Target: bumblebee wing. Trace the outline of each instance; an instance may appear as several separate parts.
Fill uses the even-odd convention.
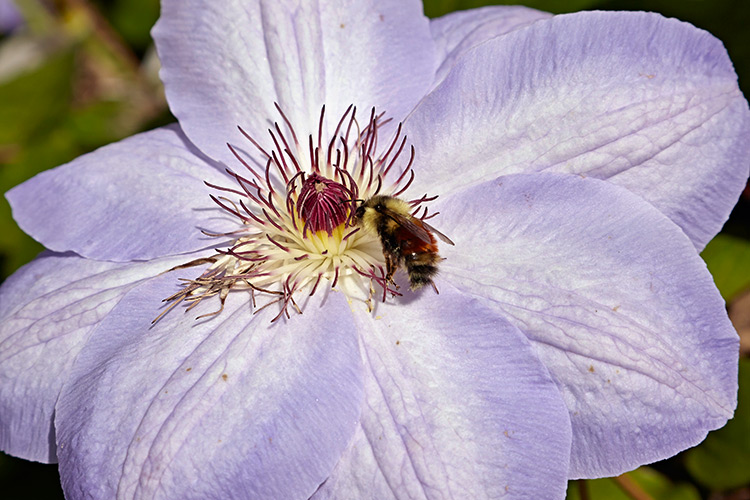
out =
[[[444,242],[450,245],[455,246],[454,242],[452,240],[429,224],[423,221],[421,221],[424,226],[430,231],[432,232],[436,235]]]
[[[404,215],[386,208],[381,212],[396,222],[404,229],[426,244],[433,245],[429,230],[423,226],[421,226],[413,221],[417,220],[409,215]]]

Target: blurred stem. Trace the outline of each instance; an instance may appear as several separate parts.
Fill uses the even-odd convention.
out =
[[[73,22],[68,24],[76,31],[75,27],[79,25],[85,31],[90,31],[94,38],[99,41],[115,60],[126,70],[136,77],[140,76],[138,59],[96,7],[86,0],[61,0],[61,5],[66,17]]]
[[[112,124],[120,133],[116,135],[127,136],[139,130],[142,125],[152,119],[164,110],[166,106],[160,84],[149,78],[148,67],[142,67],[140,60],[97,7],[88,0],[57,0],[62,22],[67,35],[80,43],[81,55],[78,60],[79,73],[82,77],[75,89],[73,104],[82,108],[92,102],[115,101],[130,103]]]
[[[579,479],[577,482],[579,497],[580,500],[590,500],[588,489],[588,480],[584,479]]]
[[[655,500],[645,491],[630,477],[628,473],[626,473],[613,478],[615,482],[622,490],[626,495],[635,500]]]

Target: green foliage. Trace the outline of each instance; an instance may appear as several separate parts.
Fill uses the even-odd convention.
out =
[[[118,0],[113,2],[106,2],[112,6],[106,11],[108,14],[113,26],[130,46],[141,52],[145,50],[151,42],[150,29],[157,20],[159,13],[159,4],[158,0]]]
[[[481,7],[491,5],[517,5],[522,4],[528,7],[554,13],[560,13],[573,12],[585,9],[589,9],[600,3],[600,0],[528,0],[521,2],[510,0],[500,0],[496,1],[482,0],[425,0],[424,3],[425,14],[430,17],[437,17],[456,10],[462,10]]]
[[[750,288],[750,241],[725,234],[719,234],[709,243],[701,254],[714,278],[715,283],[725,300],[729,301],[739,292]]]
[[[3,112],[0,122],[0,144],[4,144],[8,155],[7,148],[19,147],[32,137],[41,135],[64,117],[69,108],[72,92],[70,75],[73,73],[74,53],[69,47],[61,50],[41,54],[41,62],[37,67],[22,68],[20,72],[6,81],[0,83],[0,100]],[[40,45],[30,41],[19,43],[18,51],[41,51]]]
[[[750,360],[741,358],[739,373],[740,380],[739,399],[738,406],[733,419],[723,428],[711,433],[700,446],[687,452],[685,458],[685,465],[693,477],[701,484],[713,490],[724,490],[738,487],[750,483]]]
[[[700,500],[700,494],[694,486],[684,483],[675,484],[666,476],[648,467],[642,467],[619,478],[608,478],[571,482],[568,489],[567,500],[632,500],[637,497],[628,488],[634,489],[654,500]],[[585,489],[588,496],[581,496],[581,488]]]

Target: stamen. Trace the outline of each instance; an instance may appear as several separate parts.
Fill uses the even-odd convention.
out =
[[[274,105],[287,126],[289,130],[292,135],[293,140],[296,146],[300,145],[293,127],[281,108],[277,102],[274,102]]]
[[[229,167],[225,171],[236,186],[223,186],[208,182],[204,184],[218,193],[209,195],[220,209],[237,220],[237,229],[223,232],[201,231],[207,236],[234,240],[228,248],[216,247],[214,256],[197,260],[170,270],[204,264],[209,266],[199,277],[182,281],[182,289],[165,300],[166,307],[153,322],[158,321],[181,302],[189,312],[208,298],[218,296],[218,306],[211,312],[201,314],[197,319],[209,318],[222,313],[229,292],[247,291],[255,314],[273,304],[278,304],[280,309],[271,321],[290,317],[290,308],[302,313],[293,296],[301,290],[313,295],[325,279],[337,290],[370,305],[371,294],[362,296],[376,284],[382,288],[382,300],[401,295],[385,268],[386,260],[378,235],[361,230],[354,215],[360,203],[379,193],[395,196],[405,192],[414,180],[415,149],[410,145],[410,155],[395,181],[391,173],[403,158],[407,142],[402,125],[398,124],[384,151],[378,151],[380,129],[390,121],[372,107],[364,128],[360,130],[356,107],[350,104],[338,120],[332,134],[328,135],[324,129],[326,106],[321,107],[317,131],[307,131],[307,145],[301,145],[296,131],[278,103],[273,103],[282,121],[273,121],[263,144],[241,127],[237,128],[252,146],[250,154],[237,145],[227,144],[232,155],[250,174],[240,175]],[[425,195],[408,202],[414,216],[424,220],[434,217],[424,204],[436,198]],[[255,295],[271,297],[270,301],[258,307]],[[388,260],[390,271],[394,260]]]
[[[324,120],[325,112],[325,104],[324,104],[321,109],[320,117],[319,121],[318,136],[317,149],[318,151],[322,149],[322,137]],[[317,159],[317,155],[316,153],[316,157]]]
[[[262,180],[262,177],[243,159],[232,145],[228,143],[226,144],[230,150],[240,163],[255,176],[260,180]]]

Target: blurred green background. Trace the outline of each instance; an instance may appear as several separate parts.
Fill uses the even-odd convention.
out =
[[[105,144],[175,120],[167,109],[158,75],[158,63],[148,31],[158,17],[158,0],[16,0],[20,23],[7,23],[7,0],[0,0],[0,113],[0,193],[40,172],[61,164]],[[750,330],[750,188],[746,190],[724,229],[702,254],[729,306],[730,315],[743,339],[743,356],[740,367],[740,402],[735,418],[724,428],[711,434],[702,444],[675,457],[616,478],[571,482],[568,495],[570,499],[750,500]],[[556,13],[589,9],[654,11],[689,22],[714,34],[724,42],[735,65],[744,94],[750,90],[750,2],[743,0],[527,0],[523,5]],[[49,499],[62,498],[56,466],[23,461],[0,453],[0,499]],[[13,221],[6,200],[0,200],[0,281],[32,259],[42,248],[19,230]],[[519,3],[478,0],[425,0],[425,13],[432,18],[451,11],[488,5]]]

